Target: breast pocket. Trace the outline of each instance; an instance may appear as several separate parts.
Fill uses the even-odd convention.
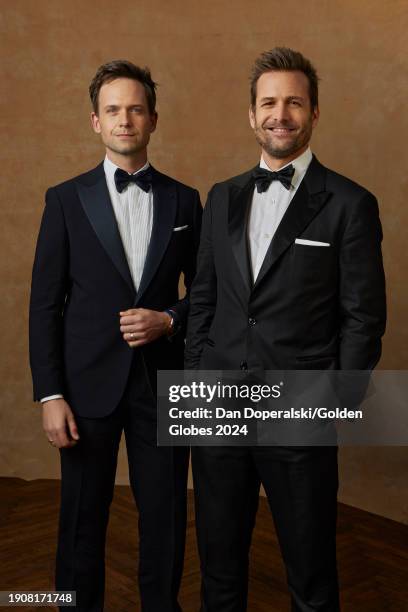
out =
[[[176,258],[181,261],[185,256],[187,250],[191,239],[191,231],[189,226],[176,226],[176,228],[172,230],[167,250],[167,256],[171,256],[172,258]]]
[[[295,256],[303,256],[322,257],[320,256],[330,255],[334,248],[330,245],[316,244],[304,244],[295,242],[293,246],[293,251]]]
[[[310,287],[315,287],[324,284],[337,275],[337,256],[334,247],[330,246],[314,246],[294,243],[291,254],[292,280],[295,282],[307,283]]]

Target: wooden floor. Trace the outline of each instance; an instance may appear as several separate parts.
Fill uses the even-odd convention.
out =
[[[339,503],[338,552],[342,605],[342,612],[408,612],[408,527],[395,522]],[[57,481],[47,480],[27,482],[19,479],[0,478],[0,590],[51,590],[53,586],[53,569],[58,507],[59,485]],[[127,612],[140,610],[137,597],[136,577],[137,557],[137,515],[129,488],[119,485],[115,491],[115,498],[112,506],[107,548],[107,593],[105,611],[110,612]],[[265,500],[261,499],[252,546],[249,612],[287,612],[290,608],[283,567],[270,514]],[[180,599],[184,612],[198,612],[200,583],[199,568],[195,540],[193,502],[190,498],[185,568]],[[27,607],[23,610],[37,610]]]

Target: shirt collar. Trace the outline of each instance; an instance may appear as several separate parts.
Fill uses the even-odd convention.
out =
[[[106,155],[103,163],[104,167],[104,171],[107,178],[113,181],[114,179],[114,175],[118,166],[111,161]],[[148,160],[145,165],[132,174],[136,174],[148,168],[150,164]]]
[[[296,184],[296,183],[300,177],[303,177],[313,157],[310,147],[308,147],[303,153],[290,162],[278,169],[280,170],[286,167],[291,164],[295,169],[294,178],[293,176],[292,184]],[[259,164],[260,168],[266,169],[272,171],[267,164],[262,156]]]

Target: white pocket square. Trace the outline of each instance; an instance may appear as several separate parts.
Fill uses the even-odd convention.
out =
[[[184,226],[181,226],[173,228],[173,232],[181,231],[186,229],[190,226],[186,225],[182,225]]]
[[[316,241],[310,240],[297,238],[296,240],[295,238],[295,244],[299,244],[311,246],[325,247],[329,247],[331,243]]]

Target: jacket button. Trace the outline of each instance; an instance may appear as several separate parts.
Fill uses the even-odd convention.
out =
[[[248,370],[248,366],[246,361],[241,361],[240,365],[240,369],[244,371]]]
[[[252,326],[256,325],[257,321],[253,318],[251,316],[248,320],[249,325]]]

